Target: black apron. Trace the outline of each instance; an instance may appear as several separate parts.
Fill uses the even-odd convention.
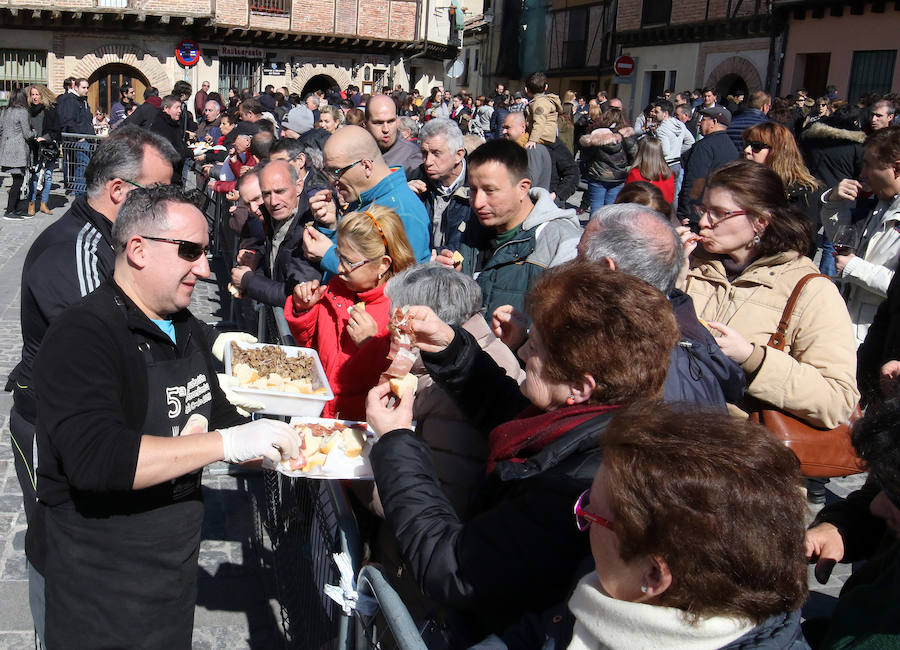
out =
[[[177,650],[190,649],[197,592],[198,555],[203,512],[199,470],[160,485],[91,502],[91,498],[51,509],[47,516],[46,614],[45,643],[50,650],[101,648]],[[209,373],[203,352],[199,350],[182,359],[153,362],[147,341],[139,344],[147,363],[148,394],[146,415],[141,431],[147,435],[177,436],[190,414],[198,413],[210,418],[212,398]]]

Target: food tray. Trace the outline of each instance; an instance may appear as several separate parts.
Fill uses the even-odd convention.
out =
[[[335,424],[357,429],[365,429],[366,437],[361,454],[354,458],[348,458],[338,448],[332,451],[324,465],[317,466],[306,472],[299,470],[290,470],[279,464],[273,467],[266,461],[266,466],[277,471],[285,476],[316,479],[374,479],[369,457],[375,434],[365,422],[319,418],[315,417],[295,417],[290,420],[290,425],[320,424],[328,426]]]
[[[288,416],[307,416],[318,417],[328,401],[334,399],[334,395],[329,385],[316,350],[291,346],[275,346],[283,349],[288,357],[295,357],[301,354],[313,358],[315,371],[311,381],[314,389],[324,388],[326,392],[319,394],[301,394],[252,388],[236,385],[230,389],[236,393],[265,404],[261,413]],[[232,376],[230,342],[225,349],[224,363],[226,375]],[[269,344],[236,342],[239,348],[246,349],[262,348]]]

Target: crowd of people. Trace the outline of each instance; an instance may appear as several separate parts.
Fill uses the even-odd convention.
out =
[[[664,94],[630,120],[618,98],[552,94],[543,73],[534,73],[519,93],[498,86],[493,98],[433,89],[427,99],[398,87],[367,97],[354,86],[297,96],[286,88],[219,93],[180,82],[163,98],[150,86],[140,106],[126,86],[96,150],[73,149],[72,185],[82,185],[66,213],[36,238],[21,275],[23,358],[9,379],[14,398],[10,426],[29,529],[26,537],[32,613],[46,647],[190,647],[201,519],[199,470],[210,462],[297,458],[300,450],[284,423],[245,415],[261,407],[213,381],[223,348],[245,333],[220,333],[193,318],[187,308],[196,283],[208,275],[209,226],[186,185],[228,207],[230,290],[237,301],[281,308],[295,341],[317,350],[334,396],[322,416],[368,421],[377,438],[370,456],[375,483],[355,485],[354,500],[374,560],[382,563],[432,647],[788,648],[887,647],[900,635],[889,597],[900,585],[900,474],[900,365],[897,267],[900,244],[900,127],[894,125],[896,98],[868,97],[854,107],[830,97],[773,99],[762,90],[720,100],[712,90]],[[859,404],[867,413],[854,427],[853,442],[870,475],[863,489],[821,510],[808,531],[804,499],[824,501],[824,483],[802,478],[797,457],[749,415],[767,407],[824,431],[846,423]],[[60,133],[94,133],[84,79],[58,99],[41,86],[16,94],[0,120],[0,162],[13,178],[8,214],[16,219],[16,203],[30,160],[27,142],[58,141]],[[800,621],[810,559],[824,580],[835,562],[872,559],[846,587],[830,621]],[[395,397],[383,377],[392,347],[391,315],[403,306],[417,350],[412,369],[419,387]],[[32,176],[30,214],[52,180],[44,167]],[[582,204],[568,204],[583,178]]]

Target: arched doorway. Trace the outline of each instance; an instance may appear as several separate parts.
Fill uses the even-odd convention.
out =
[[[720,79],[716,85],[715,90],[723,102],[728,95],[736,96],[742,94],[748,96],[748,84],[740,75],[732,73],[733,74],[727,74]]]
[[[338,85],[334,79],[328,75],[322,74],[318,74],[309,79],[304,86],[300,96],[304,98],[307,94],[321,90],[326,93],[333,87]]]
[[[119,89],[123,83],[130,83],[135,89],[135,98],[138,103],[143,102],[143,92],[149,84],[145,76],[134,67],[124,64],[115,63],[103,66],[94,72],[89,79],[89,88],[88,101],[93,110],[102,110],[108,114],[111,106],[120,99]]]

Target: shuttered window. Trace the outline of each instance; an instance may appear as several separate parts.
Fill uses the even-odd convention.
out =
[[[47,78],[46,51],[9,49],[0,49],[0,105],[5,105],[8,101],[9,94],[13,89],[35,84],[47,85]]]
[[[898,50],[874,50],[872,51],[855,51],[853,55],[850,80],[847,96],[849,101],[854,102],[860,97],[869,93],[886,93],[890,91],[894,74],[894,68]]]

